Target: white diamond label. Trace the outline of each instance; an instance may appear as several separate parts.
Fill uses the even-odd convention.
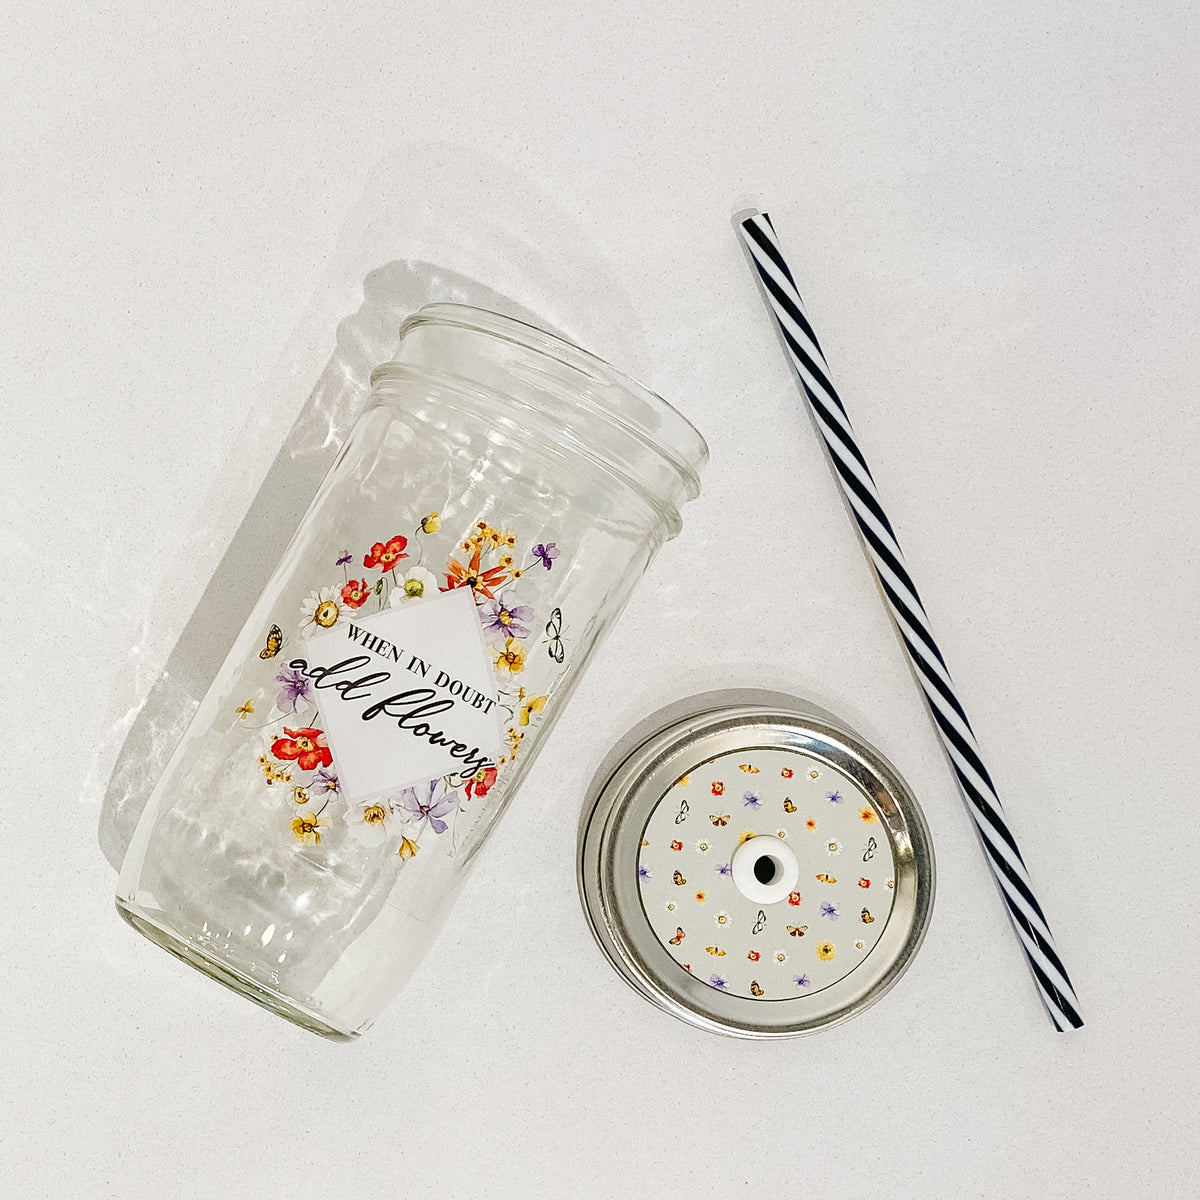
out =
[[[345,798],[356,802],[447,775],[463,781],[496,762],[502,744],[493,674],[471,589],[463,587],[361,619],[342,620],[333,631],[305,641],[288,665],[310,680]]]

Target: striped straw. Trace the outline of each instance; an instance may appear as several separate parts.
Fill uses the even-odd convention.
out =
[[[740,222],[740,230],[849,506],[953,769],[963,798],[1045,1006],[1057,1031],[1083,1026],[1077,1000],[1030,881],[1028,872],[980,755],[975,737],[929,626],[929,622],[844,407],[829,378],[829,372],[790,271],[780,251],[772,223],[766,213],[750,215]]]

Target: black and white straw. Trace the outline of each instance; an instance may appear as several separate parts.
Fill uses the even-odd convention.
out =
[[[961,792],[1048,1013],[1058,1031],[1082,1026],[1077,999],[1030,881],[1028,872],[980,755],[976,739],[929,626],[929,622],[841,400],[830,381],[828,369],[790,271],[780,251],[772,223],[764,212],[741,220],[740,230],[863,542],[953,768]]]

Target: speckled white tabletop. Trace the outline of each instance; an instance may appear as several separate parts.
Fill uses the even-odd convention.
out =
[[[11,1194],[23,1197],[633,1196],[1178,1197],[1198,1085],[1194,765],[1200,528],[1195,518],[1198,87],[1198,20],[1181,5],[707,4],[331,4],[7,6],[0,49],[4,455],[4,920],[0,925],[7,1041],[0,1155]],[[115,866],[130,820],[109,783],[123,741],[171,654],[179,698],[212,667],[237,628],[191,615],[242,611],[279,550],[238,532],[294,525],[333,450],[314,414],[314,386],[343,420],[353,404],[335,354],[385,357],[403,312],[444,297],[535,315],[655,387],[700,426],[713,450],[704,488],[594,663],[415,979],[374,1030],[352,1047],[324,1043],[224,991],[131,933],[112,909]],[[812,1038],[768,1044],[724,1040],[673,1021],[627,989],[592,942],[575,895],[576,817],[592,772],[625,729],[681,695],[749,684],[789,690],[841,715],[895,763],[922,802],[938,857],[938,895],[927,940],[900,984],[865,1015]],[[748,205],[770,208],[1074,979],[1088,1025],[1057,1035],[1043,1013],[938,745],[772,331],[729,218]],[[142,763],[162,750],[143,721]]]

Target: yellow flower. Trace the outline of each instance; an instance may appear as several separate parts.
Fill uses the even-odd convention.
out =
[[[441,525],[439,512],[434,511],[421,519],[420,526],[421,531],[427,533],[435,533],[440,529]]]
[[[301,805],[307,805],[310,801],[310,796],[304,787],[297,785],[293,788],[292,798],[295,803]]]
[[[822,961],[830,961],[836,956],[836,949],[833,943],[826,941],[818,944],[816,948],[818,956]]]
[[[513,569],[510,576],[514,579],[518,579],[522,577],[524,572],[520,569]]]
[[[481,531],[481,540],[485,540],[489,542],[494,546],[500,545],[502,541],[502,534],[497,530],[489,526],[485,525]]]
[[[862,821],[866,823],[874,823],[877,819],[876,813],[870,806],[865,806],[859,809],[859,816]]]
[[[373,826],[381,825],[386,821],[387,813],[383,806],[378,804],[374,804],[366,807],[362,813],[362,819],[365,824]]]
[[[255,708],[253,699],[248,699],[244,704],[236,708],[236,712],[241,720],[245,719],[247,715],[255,713]]]
[[[498,565],[504,569],[508,569],[512,567],[514,562],[514,557],[510,554],[500,555],[498,561]]]
[[[503,545],[511,549],[516,546],[518,539],[517,535],[510,530],[505,530],[497,535],[495,530],[491,532],[495,535],[497,545]]]
[[[331,822],[307,810],[302,810],[291,823],[291,827],[294,837],[302,843],[315,845],[321,842],[320,828],[329,826]]]
[[[417,843],[406,837],[402,839],[398,853],[402,860],[407,860],[413,858],[416,854],[419,848]]]
[[[528,726],[532,714],[541,711],[545,706],[548,698],[544,696],[533,697],[521,705],[519,711],[519,724],[522,726]]]
[[[491,651],[494,656],[497,670],[501,673],[518,674],[524,670],[526,652],[524,646],[519,640],[510,637],[505,640],[505,645],[503,650],[491,646]]]
[[[509,744],[514,758],[519,747],[520,747],[524,734],[513,728],[509,727],[506,732],[506,738]]]
[[[677,779],[676,786],[685,787],[690,786],[690,776],[686,774]]]

